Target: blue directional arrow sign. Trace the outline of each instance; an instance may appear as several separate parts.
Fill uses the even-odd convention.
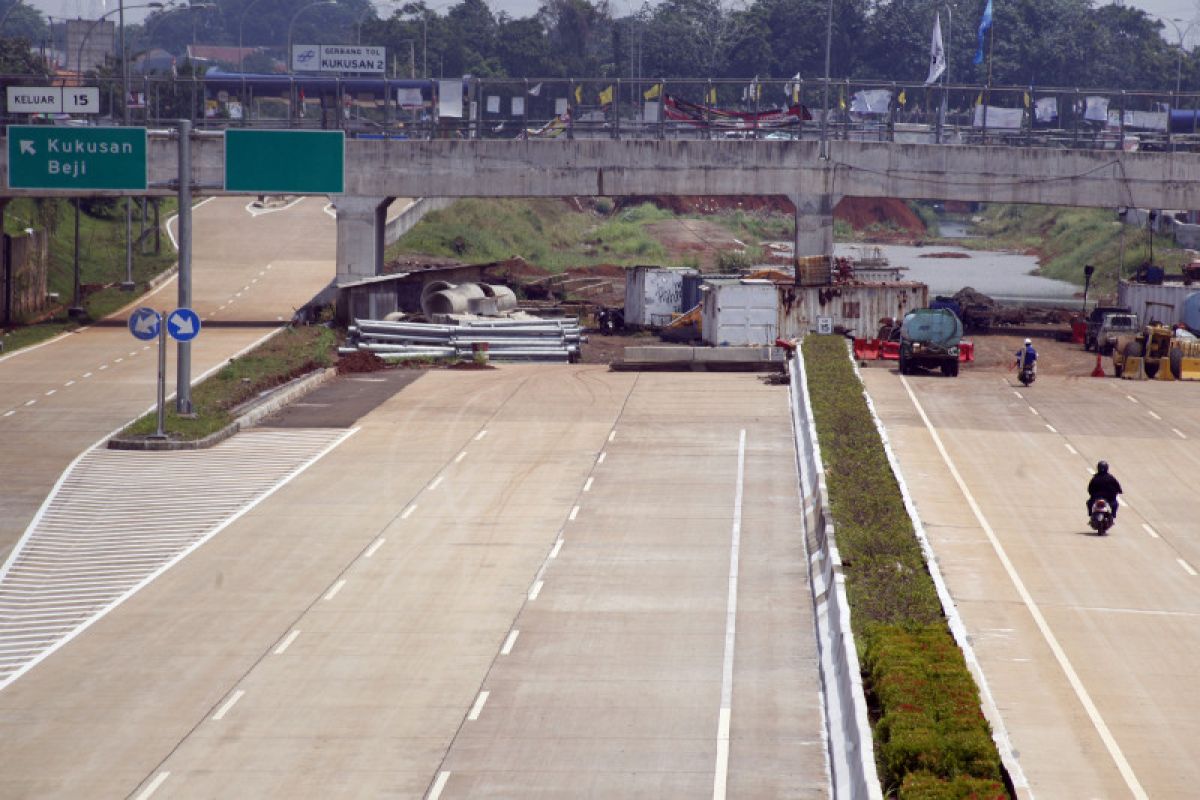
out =
[[[141,307],[133,312],[128,321],[128,327],[133,336],[140,340],[150,341],[158,337],[160,332],[161,317],[157,311],[147,307]]]
[[[169,314],[167,318],[167,329],[170,336],[180,342],[188,342],[195,338],[199,333],[201,326],[200,317],[190,308],[178,308]]]

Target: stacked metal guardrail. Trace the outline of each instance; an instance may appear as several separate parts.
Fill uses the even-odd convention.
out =
[[[563,363],[577,361],[581,342],[586,341],[577,320],[519,319],[494,319],[462,321],[458,324],[438,324],[357,319],[349,329],[348,346],[339,349],[343,355],[361,351],[371,352],[387,361],[417,358],[473,358],[476,353],[486,349],[490,361]]]

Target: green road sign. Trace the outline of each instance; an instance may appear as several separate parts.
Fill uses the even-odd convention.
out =
[[[344,163],[345,139],[343,131],[244,130],[233,129],[225,131],[225,190],[232,192],[309,194],[334,194],[344,192]]]
[[[7,126],[8,186],[13,189],[80,189],[145,190],[147,186],[147,137],[145,128],[123,127],[96,127],[78,128],[47,126],[14,126]]]

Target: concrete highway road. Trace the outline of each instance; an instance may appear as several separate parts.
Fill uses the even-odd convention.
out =
[[[304,472],[0,693],[0,795],[7,797],[647,797],[827,797],[828,783],[811,608],[786,389],[747,374],[630,374],[589,365],[426,373],[358,422],[359,429]]]
[[[48,343],[0,357],[0,438],[6,451],[0,462],[0,561],[6,556],[63,470],[81,452],[147,410],[154,402],[156,344],[137,341],[124,327],[128,309],[104,324],[94,325]],[[250,214],[246,198],[221,198],[202,203],[194,210],[193,305],[206,325],[192,346],[194,379],[264,337],[332,280],[334,273],[334,220],[324,212],[325,198],[308,198],[278,212]],[[176,308],[177,286],[173,279],[136,303],[163,311]],[[168,392],[174,391],[174,347],[168,349]]]
[[[1044,376],[1027,389],[1003,373],[965,373],[955,381],[932,376],[901,377],[892,370],[864,369],[864,379],[897,452],[902,471],[976,653],[1029,789],[1037,798],[1195,797],[1200,777],[1200,697],[1194,689],[1200,656],[1200,537],[1196,483],[1200,470],[1200,423],[1195,415],[1200,385]],[[1125,490],[1116,526],[1106,538],[1091,535],[1085,519],[1086,485],[1097,460],[1106,459]]]

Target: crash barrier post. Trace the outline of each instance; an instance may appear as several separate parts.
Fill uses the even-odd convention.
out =
[[[800,487],[802,519],[815,618],[824,709],[826,741],[834,798],[881,800],[882,794],[876,768],[873,743],[859,661],[851,625],[842,564],[836,544],[827,488],[806,380],[802,354],[798,348],[788,363],[790,394]]]

